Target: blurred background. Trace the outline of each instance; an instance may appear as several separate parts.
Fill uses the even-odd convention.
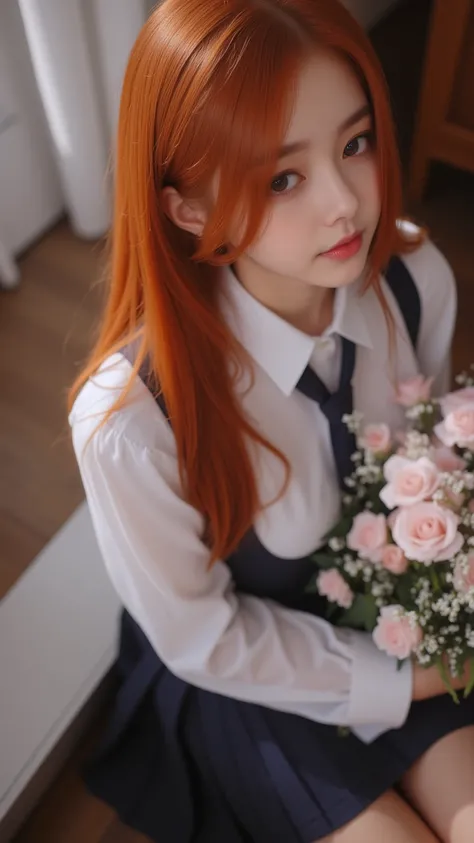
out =
[[[141,837],[122,828],[107,809],[85,794],[77,774],[82,756],[91,744],[111,689],[118,603],[102,569],[69,440],[65,394],[90,346],[102,299],[101,275],[105,236],[110,223],[114,141],[123,73],[131,46],[154,4],[145,0],[0,0],[0,842],[37,843],[138,843]],[[347,6],[369,31],[390,85],[404,171],[406,211],[425,226],[453,266],[457,281],[460,307],[453,353],[453,370],[467,368],[473,359],[474,261],[474,0],[344,0]]]

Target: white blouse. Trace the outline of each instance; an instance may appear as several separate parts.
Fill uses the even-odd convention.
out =
[[[395,662],[376,648],[369,634],[334,628],[323,619],[281,606],[272,600],[236,592],[228,565],[219,561],[208,571],[209,550],[202,540],[203,518],[182,498],[173,432],[146,387],[137,377],[126,404],[86,444],[104,412],[112,405],[130,377],[131,365],[119,354],[114,354],[82,389],[70,415],[75,449],[97,537],[110,578],[125,607],[142,628],[162,660],[174,674],[201,688],[327,723],[347,725],[365,741],[404,722],[411,704],[412,684],[410,665],[398,672]],[[355,408],[369,421],[387,422],[393,429],[403,424],[403,412],[393,401],[393,380],[407,378],[419,372],[434,377],[438,394],[449,387],[449,358],[456,311],[455,281],[447,262],[430,241],[405,258],[421,296],[422,314],[417,362],[393,296],[384,281],[384,289],[398,327],[396,354],[390,358],[386,322],[373,290],[360,297],[359,284],[337,291],[333,323],[320,338],[312,338],[291,326],[247,294],[229,269],[222,270],[226,294],[225,317],[255,363],[254,387],[242,382],[237,389],[244,408],[258,429],[288,457],[293,474],[285,495],[258,516],[254,526],[259,539],[270,552],[282,558],[300,558],[315,550],[338,516],[340,498],[327,421],[316,404],[294,389],[308,362],[332,390],[337,386],[341,358],[340,335],[353,340],[358,348],[353,383]],[[262,499],[269,502],[280,488],[285,473],[281,462],[265,449],[255,447],[252,453]]]

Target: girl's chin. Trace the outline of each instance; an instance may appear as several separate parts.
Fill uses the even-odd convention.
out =
[[[352,259],[337,267],[331,273],[330,268],[324,272],[320,272],[318,267],[318,272],[313,274],[310,282],[311,286],[327,287],[336,289],[349,286],[360,278],[365,268],[366,261]]]

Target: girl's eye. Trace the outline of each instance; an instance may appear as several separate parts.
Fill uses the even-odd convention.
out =
[[[367,152],[371,144],[371,132],[365,132],[352,139],[346,146],[344,150],[344,157],[354,157]]]
[[[282,194],[287,193],[294,189],[298,184],[302,177],[297,174],[298,173],[289,172],[283,173],[274,178],[271,184],[271,191],[275,194]]]

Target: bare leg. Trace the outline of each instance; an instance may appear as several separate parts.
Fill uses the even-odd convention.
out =
[[[439,836],[444,843],[473,843],[474,839],[474,726],[453,732],[433,745],[415,764],[402,780],[402,787],[410,801]]]
[[[426,843],[440,843],[439,839],[434,835],[420,818],[405,801],[393,791],[388,791],[374,803],[364,812],[347,825],[317,843],[383,843]]]

